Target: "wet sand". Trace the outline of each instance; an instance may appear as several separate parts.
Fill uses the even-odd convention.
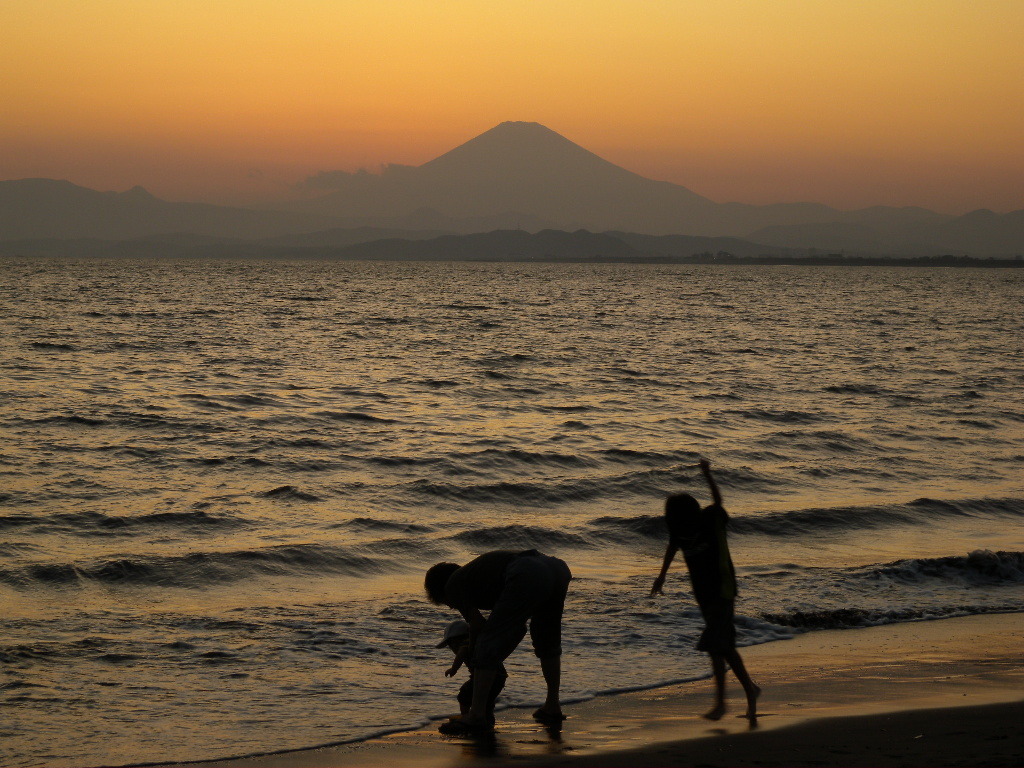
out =
[[[740,686],[730,677],[730,712],[717,723],[699,717],[711,706],[711,680],[597,698],[564,707],[569,717],[559,733],[536,724],[524,708],[499,711],[495,737],[477,741],[438,735],[437,724],[364,742],[190,765],[317,768],[328,766],[636,766],[1024,766],[1024,614],[1002,614],[920,622],[863,629],[814,632],[787,640],[740,650],[754,679],[763,689],[756,730],[741,715],[744,709]],[[565,674],[572,675],[571,658],[566,659]],[[543,688],[538,670],[538,695]]]

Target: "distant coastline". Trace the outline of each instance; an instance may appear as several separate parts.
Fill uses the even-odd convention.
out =
[[[797,266],[886,266],[968,268],[1024,268],[1024,255],[977,256],[961,253],[916,254],[896,253],[889,255],[867,252],[833,252],[812,248],[783,248],[736,238],[675,235],[655,236],[633,233],[548,230],[533,233],[522,230],[499,230],[469,234],[444,233],[435,231],[403,232],[365,227],[255,240],[181,234],[170,234],[128,239],[64,238],[30,239],[0,241],[0,258],[159,258],[295,260],[563,263],[622,263]]]
[[[950,255],[903,257],[865,256],[845,256],[841,254],[818,255],[810,255],[802,257],[770,256],[749,257],[696,255],[687,259],[680,259],[674,263],[711,264],[755,264],[789,266],[817,265],[824,266],[891,266],[924,267],[981,268],[1024,268],[1024,257],[1006,258],[984,258]]]

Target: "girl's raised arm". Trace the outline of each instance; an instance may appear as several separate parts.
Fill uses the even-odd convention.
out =
[[[713,503],[718,506],[722,506],[722,498],[718,486],[711,473],[710,464],[707,460],[702,458],[699,463],[700,468],[705,477],[712,495]]]

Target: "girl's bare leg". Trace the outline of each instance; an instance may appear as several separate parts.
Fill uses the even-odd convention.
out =
[[[717,654],[710,655],[715,685],[715,703],[712,709],[703,715],[705,719],[716,721],[720,719],[726,712],[725,694],[726,680],[726,666],[725,657]]]
[[[761,688],[754,684],[747,671],[744,663],[740,655],[736,650],[732,650],[725,657],[743,688],[747,699],[747,710],[745,716],[753,722],[757,718],[756,707],[757,700],[761,692]]]

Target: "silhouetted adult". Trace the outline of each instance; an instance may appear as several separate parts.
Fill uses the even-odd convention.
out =
[[[533,713],[536,719],[547,724],[559,723],[564,719],[559,700],[561,664],[561,621],[571,573],[565,562],[558,558],[542,554],[536,550],[519,551],[499,550],[483,554],[463,566],[452,563],[438,563],[427,571],[424,584],[428,598],[434,603],[447,605],[458,611],[470,625],[474,682],[472,703],[468,715],[443,723],[441,733],[464,734],[490,730],[491,726],[486,716],[488,695],[499,667],[524,638],[528,622],[534,652],[539,659],[547,690],[544,704]],[[486,619],[480,611],[490,611]]]

